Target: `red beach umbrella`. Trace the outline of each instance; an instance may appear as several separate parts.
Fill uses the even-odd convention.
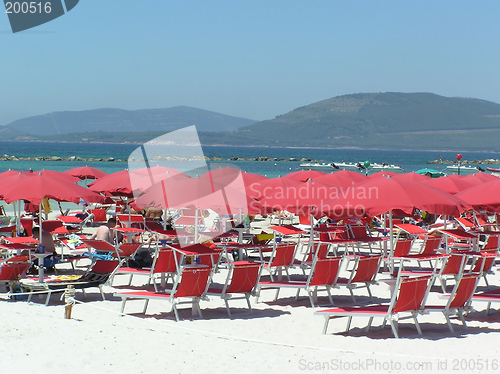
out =
[[[67,170],[64,173],[80,179],[80,180],[91,179],[98,179],[107,175],[109,175],[107,173],[96,168],[91,167],[87,166],[82,166],[84,167],[78,167]]]
[[[338,187],[313,181],[309,181],[297,185],[288,187],[282,190],[275,190],[276,194],[267,194],[258,199],[263,208],[264,212],[271,212],[275,210],[284,211],[284,210],[301,215],[308,215],[311,211],[320,209],[334,198],[342,195]]]
[[[482,172],[480,173],[470,174],[463,177],[467,179],[468,180],[473,180],[471,181],[478,180],[479,180],[483,182],[487,182],[496,180],[500,179],[496,176],[488,173],[484,173]]]
[[[474,186],[474,184],[463,178],[454,178],[451,176],[446,176],[438,178],[428,178],[428,180],[421,182],[423,183],[440,189],[451,194],[456,194],[464,190]]]
[[[236,189],[231,186],[211,181],[205,178],[177,179],[175,183],[168,183],[168,181],[162,181],[150,187],[141,195],[135,199],[135,203],[138,207],[143,208],[154,206],[158,208],[164,208],[179,209],[191,205],[205,209],[209,209],[226,214],[238,214],[241,208],[243,214],[247,214],[250,208],[255,208],[259,204],[253,202],[243,189]]]
[[[363,174],[357,172],[346,170],[341,170],[335,172],[323,175],[314,179],[314,182],[320,182],[318,183],[328,184],[340,187],[347,187],[351,186],[356,183],[367,181],[367,177]]]
[[[464,200],[471,205],[477,210],[485,209],[485,210],[498,212],[500,209],[500,178],[495,178],[497,179],[487,182],[483,183],[479,185],[474,186],[462,191],[455,195],[459,198]]]
[[[254,183],[251,186],[251,191],[246,191],[250,196],[255,198],[258,200],[264,197],[269,196],[277,196],[281,192],[287,189],[287,188],[299,186],[303,183],[296,180],[280,177],[276,177],[278,178],[273,178]]]
[[[305,182],[309,180],[315,180],[320,177],[327,175],[327,173],[319,171],[313,170],[302,170],[294,172],[293,172],[283,176],[283,178],[292,179],[302,182]]]
[[[176,169],[162,166],[155,166],[149,168],[145,167],[139,169],[131,170],[129,174],[131,188],[138,196],[138,193],[143,191],[155,184],[155,183],[172,178],[175,178],[172,180],[188,179],[192,177]]]
[[[38,170],[38,171],[30,173],[31,174],[35,174],[33,175],[40,174],[49,177],[58,179],[63,180],[70,183],[75,183],[79,181],[80,179],[64,173],[62,172],[57,171],[53,170]]]
[[[76,203],[80,203],[80,198],[88,202],[103,202],[105,198],[98,194],[76,184],[59,179],[40,173],[34,173],[19,179],[17,183],[11,185],[10,188],[5,188],[2,192],[3,199],[8,203],[20,200],[27,200],[34,204],[40,204],[41,200],[45,198],[52,199],[58,201],[67,201]]]
[[[410,173],[397,174],[393,176],[393,178],[409,180],[417,182],[423,182],[427,181],[432,178],[423,174],[421,174],[413,172],[408,172]]]
[[[89,183],[88,189],[95,192],[113,196],[121,196],[132,197],[132,188],[129,174],[128,170],[122,170],[102,177],[90,184]]]
[[[374,216],[388,212],[392,210],[399,209],[407,214],[411,214],[415,208],[436,214],[442,214],[455,216],[471,208],[466,202],[452,195],[431,186],[421,183],[395,178],[376,178],[357,184],[351,188],[351,190],[346,192],[346,196],[333,200],[323,208],[323,212],[332,218],[337,217],[341,218],[350,217]]]
[[[383,177],[387,178],[388,177],[394,177],[399,175],[398,173],[387,171],[380,171],[373,174],[368,175],[368,178],[371,179],[375,179]]]

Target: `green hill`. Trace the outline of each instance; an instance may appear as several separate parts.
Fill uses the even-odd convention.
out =
[[[78,112],[63,112],[16,121],[4,129],[3,139],[8,139],[10,135],[29,133],[31,140],[105,142],[126,142],[143,143],[172,130],[195,124],[198,129],[201,142],[206,145],[264,146],[289,147],[358,148],[424,150],[445,150],[498,151],[500,139],[500,104],[472,98],[449,98],[430,93],[362,93],[335,97],[298,108],[273,119],[251,124],[252,121],[186,107],[179,107],[162,110],[126,111],[112,109]],[[27,138],[17,136],[16,141]]]
[[[339,96],[301,107],[271,120],[264,121],[242,128],[231,134],[233,144],[254,144],[282,146],[323,147],[351,147],[397,149],[498,149],[497,144],[500,139],[500,105],[483,100],[467,98],[450,98],[428,93],[368,93]],[[207,142],[216,141],[208,135],[203,139]],[[218,139],[227,143],[228,139]]]
[[[231,131],[256,122],[252,120],[230,116],[205,110],[183,106],[171,107],[173,108],[134,110],[110,109],[98,109],[92,110],[55,112],[17,120],[7,125],[3,129],[10,129],[10,133],[27,134],[38,136],[46,136],[75,133],[112,132],[168,132],[192,125],[196,125],[199,131]]]

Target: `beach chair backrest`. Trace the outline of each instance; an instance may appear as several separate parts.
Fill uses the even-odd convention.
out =
[[[315,256],[320,259],[328,258],[327,257],[330,248],[330,244],[329,243],[325,243],[319,242],[315,247],[314,243],[310,248],[307,257],[305,261],[310,262],[314,261]]]
[[[349,229],[351,234],[351,239],[360,239],[368,237],[369,235],[367,232],[366,227],[361,225],[349,225]]]
[[[33,220],[34,219],[28,218],[21,218],[20,220],[21,224],[25,230],[27,234],[28,238],[32,236]]]
[[[427,289],[430,276],[425,276],[421,277],[416,277],[400,279],[399,290],[396,301],[392,309],[392,313],[404,312],[417,310],[421,308]]]
[[[231,282],[227,288],[225,292],[228,294],[233,293],[251,293],[257,285],[259,278],[261,268],[261,264],[244,261],[240,261],[232,264],[232,271]]]
[[[474,264],[474,266],[470,269],[469,273],[477,273],[477,274],[486,272],[490,271],[494,264],[497,257],[496,253],[486,252],[482,252],[481,251],[480,256]]]
[[[357,259],[357,263],[354,276],[351,280],[351,283],[364,282],[369,282],[373,281],[378,271],[380,265],[381,257],[380,255],[375,255],[371,256],[361,256]]]
[[[98,208],[94,209],[89,209],[88,212],[93,215],[93,223],[106,223],[107,221],[106,208]]]
[[[115,260],[96,260],[95,262],[88,271],[89,272],[103,274],[110,274],[115,270],[119,263],[119,261]]]
[[[28,262],[20,262],[16,263],[3,263],[0,267],[0,281],[11,281],[20,279],[23,274],[27,271],[31,264]]]
[[[178,271],[180,262],[181,254],[180,252],[176,251],[172,248],[161,248],[155,257],[153,265],[153,273],[157,274],[164,273],[175,273]]]
[[[442,241],[442,237],[432,237],[432,236],[426,238],[424,244],[421,254],[424,255],[435,255],[437,251],[440,247]]]
[[[134,254],[141,245],[140,243],[123,243],[118,247],[117,251],[119,259],[120,258],[128,258],[134,255]]]
[[[207,283],[210,278],[211,268],[203,267],[204,268],[196,267],[191,268],[183,267],[180,283],[178,283],[174,293],[174,297],[201,297],[207,289]]]
[[[479,275],[477,274],[468,274],[462,276],[459,282],[455,286],[449,301],[448,304],[448,308],[460,308],[466,306],[471,298],[476,288],[477,283]]]
[[[398,241],[397,239],[393,252],[393,257],[404,257],[408,255],[411,249],[413,241],[412,239],[399,239]]]
[[[63,222],[59,220],[46,220],[42,222],[42,231],[49,232],[52,234],[69,234],[68,230],[64,227]]]
[[[489,235],[485,244],[483,248],[482,247],[483,252],[484,250],[491,251],[495,251],[499,249],[499,236],[497,235]]]
[[[295,251],[296,247],[296,244],[288,244],[284,245],[277,245],[274,250],[272,256],[270,260],[269,266],[274,267],[283,266],[287,266],[291,265],[294,260]]]
[[[312,275],[310,276],[309,286],[315,286],[332,285],[336,283],[338,276],[341,261],[343,257],[333,257],[331,258],[317,259],[311,270]]]
[[[440,273],[442,275],[457,274],[461,273],[465,265],[466,261],[466,256],[462,254],[455,253],[451,253],[449,257],[448,257],[444,266]]]

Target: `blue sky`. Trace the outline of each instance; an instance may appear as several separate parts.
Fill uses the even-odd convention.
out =
[[[64,110],[81,110],[108,107],[127,109],[158,108],[185,105],[258,120],[269,119],[298,107],[339,95],[362,92],[433,92],[441,95],[475,97],[500,103],[500,2],[492,0],[475,1],[447,0],[392,1],[378,0],[226,0],[81,0],[74,9],[58,19],[30,30],[12,34],[6,13],[0,13],[0,41],[2,48],[0,56],[0,126],[22,117]]]

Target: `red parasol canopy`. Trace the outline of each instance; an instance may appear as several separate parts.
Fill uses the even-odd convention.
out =
[[[107,173],[96,168],[91,167],[87,166],[82,166],[84,167],[78,167],[67,170],[64,173],[80,179],[80,180],[89,179],[98,179],[107,175],[109,175]]]
[[[70,183],[75,183],[79,181],[80,179],[64,173],[62,172],[57,171],[53,170],[39,170],[35,172],[31,172],[28,174],[35,174],[33,175],[40,174],[49,177],[58,179],[63,180]]]
[[[432,178],[426,175],[413,172],[408,172],[410,173],[397,174],[392,177],[394,178],[399,179],[412,180],[410,181],[421,182],[427,181]]]
[[[241,208],[243,213],[247,213],[257,209],[258,203],[255,202],[246,194],[244,189],[236,189],[232,184],[226,185],[203,178],[177,179],[175,183],[166,183],[169,181],[162,181],[149,188],[140,196],[135,199],[135,204],[140,208],[150,207],[178,209],[191,205],[205,209],[209,209],[226,214],[237,214]]]
[[[484,209],[490,211],[500,211],[500,179],[495,177],[497,179],[491,181],[480,184],[469,188],[458,193],[456,196],[464,200],[478,210]]]
[[[399,209],[408,214],[411,214],[415,208],[436,214],[444,214],[454,216],[470,208],[468,204],[462,200],[445,192],[431,186],[416,182],[394,178],[376,178],[353,186],[350,191],[346,191],[346,196],[332,201],[325,206],[322,211],[331,218],[337,217],[341,218],[350,217],[374,216],[389,212],[390,210]]]
[[[318,178],[327,175],[327,173],[319,171],[313,170],[302,170],[294,172],[293,172],[283,176],[283,178],[292,179],[302,182],[307,182],[305,181],[311,180],[315,181],[317,177]]]
[[[363,174],[357,172],[346,170],[341,170],[321,176],[314,179],[314,182],[318,182],[320,183],[333,185],[339,187],[347,187],[351,186],[356,183],[367,181],[367,177]]]
[[[451,176],[446,176],[438,178],[428,178],[428,180],[421,182],[423,183],[440,189],[451,194],[456,194],[475,185],[474,183],[467,180],[463,178],[454,178],[452,174]]]
[[[52,199],[58,201],[68,201],[76,203],[80,203],[80,198],[88,202],[104,202],[104,197],[76,184],[52,177],[46,174],[34,173],[31,175],[26,175],[19,177],[16,183],[12,183],[9,188],[5,187],[1,193],[4,200],[9,203],[19,200],[27,200],[34,204],[40,204],[41,200],[45,198]]]

